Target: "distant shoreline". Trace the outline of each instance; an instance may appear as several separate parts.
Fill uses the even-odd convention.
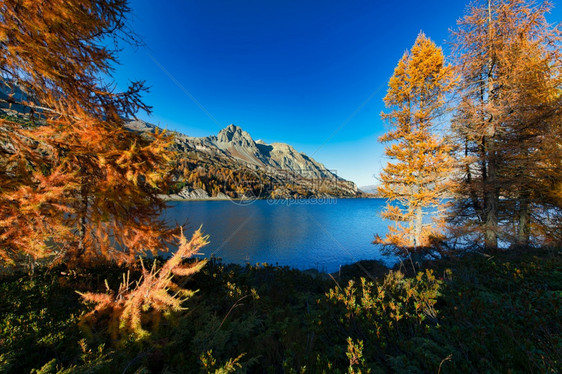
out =
[[[238,198],[209,197],[207,198],[184,198],[179,196],[169,195],[159,195],[160,198],[165,201],[182,202],[194,202],[217,201],[249,201],[248,199]],[[277,201],[296,200],[326,199],[376,199],[381,197],[373,196],[346,196],[338,197],[333,196],[329,197],[320,197],[298,198],[289,199],[283,198],[275,198],[263,197],[257,198],[254,200],[273,200]]]

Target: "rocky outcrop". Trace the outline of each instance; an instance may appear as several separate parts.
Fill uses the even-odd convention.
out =
[[[194,189],[190,187],[185,187],[178,192],[174,194],[166,195],[161,195],[160,197],[166,200],[227,200],[231,198],[229,196],[221,192],[218,193],[214,196],[210,196],[205,190],[200,188]]]
[[[181,198],[193,200],[199,200],[208,199],[209,195],[205,190],[201,189],[194,189],[187,187],[186,187],[179,191],[177,195]]]

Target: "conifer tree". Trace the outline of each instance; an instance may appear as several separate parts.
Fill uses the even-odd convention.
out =
[[[554,222],[560,217],[560,200],[554,192],[561,184],[561,166],[560,90],[561,86],[560,33],[546,22],[545,15],[551,6],[548,1],[537,6],[534,2],[519,0],[490,0],[471,6],[465,17],[459,21],[459,29],[454,33],[457,61],[461,76],[460,99],[453,125],[454,133],[464,149],[460,157],[463,170],[458,185],[459,196],[453,218],[454,228],[482,235],[485,249],[497,248],[499,238],[522,246],[529,242],[532,227],[549,237],[556,236],[552,219],[545,219],[544,212],[559,212]]]
[[[22,257],[38,258],[53,254],[60,260],[82,263],[98,259],[130,262],[140,253],[165,249],[173,234],[158,217],[164,205],[157,195],[167,183],[168,167],[171,155],[167,148],[170,140],[162,133],[141,136],[125,128],[125,122],[139,110],[150,110],[139,98],[144,88],[143,82],[133,82],[127,92],[116,92],[111,85],[104,84],[100,77],[111,75],[111,66],[116,60],[116,51],[108,47],[114,40],[131,38],[124,21],[128,10],[127,0],[47,0],[39,1],[11,0],[0,3],[0,71],[2,83],[12,94],[3,102],[4,114],[0,122],[0,257],[9,262],[19,261]],[[25,110],[10,111],[15,105]]]
[[[384,239],[377,235],[374,243],[391,246],[404,256],[413,251],[420,251],[429,245],[432,239],[438,236],[442,223],[440,219],[430,225],[424,219],[429,214],[429,210],[442,209],[442,201],[445,196],[447,178],[452,167],[450,154],[451,148],[434,130],[438,119],[444,112],[446,95],[454,88],[455,80],[453,69],[446,63],[442,50],[421,32],[411,50],[405,53],[395,69],[394,74],[390,79],[388,92],[384,100],[387,107],[392,109],[387,113],[382,113],[381,117],[390,125],[390,131],[380,137],[380,141],[391,144],[386,146],[385,155],[397,162],[389,162],[380,175],[381,184],[378,190],[379,195],[390,201],[381,217],[394,221],[395,225],[389,227],[389,232]]]

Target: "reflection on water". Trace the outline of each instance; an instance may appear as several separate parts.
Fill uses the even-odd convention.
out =
[[[375,232],[382,236],[386,233],[388,222],[381,220],[379,214],[386,203],[381,199],[339,199],[331,204],[271,204],[264,200],[259,200],[247,205],[238,205],[228,201],[173,202],[171,207],[165,212],[165,218],[172,223],[183,223],[188,220],[188,228],[192,231],[202,225],[205,233],[210,234],[210,244],[202,250],[207,257],[213,254],[227,262],[243,264],[247,262],[286,265],[301,269],[315,268],[326,271],[337,271],[340,265],[348,264],[363,259],[378,259],[390,264],[394,259],[382,256],[378,247],[371,244]]]

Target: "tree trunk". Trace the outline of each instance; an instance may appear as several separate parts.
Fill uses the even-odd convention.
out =
[[[497,247],[498,211],[498,206],[499,194],[497,176],[497,164],[495,144],[496,129],[495,120],[490,112],[488,112],[488,134],[484,135],[485,150],[483,154],[487,163],[487,173],[485,176],[483,185],[484,189],[484,222],[485,228],[484,230],[485,250],[495,250]],[[490,106],[494,100],[494,79],[493,74],[495,62],[493,46],[491,42],[493,29],[492,22],[491,0],[488,0],[488,36],[491,48],[488,59],[487,86],[487,101]]]
[[[523,193],[520,197],[518,217],[518,221],[517,244],[520,246],[525,246],[529,244],[530,230],[530,213],[529,198],[528,193]]]
[[[484,231],[485,241],[485,250],[493,250],[497,249],[498,210],[497,182],[496,161],[495,152],[493,140],[488,142],[488,157],[487,178],[484,184],[484,207],[485,205],[484,217],[485,233]]]
[[[414,222],[414,247],[417,249],[421,246],[422,242],[423,213],[421,205],[416,208]]]
[[[79,215],[78,230],[78,234],[79,238],[77,252],[77,260],[81,258],[85,251],[85,243],[87,218],[88,202],[88,189],[87,182],[83,181],[81,187],[80,191],[81,199],[81,205]]]
[[[466,184],[468,188],[468,193],[470,197],[473,209],[474,209],[474,214],[480,215],[481,205],[478,198],[478,195],[472,180],[472,174],[469,163],[467,163],[465,168],[466,176]],[[469,154],[468,145],[468,139],[465,139],[465,158],[468,158]]]

